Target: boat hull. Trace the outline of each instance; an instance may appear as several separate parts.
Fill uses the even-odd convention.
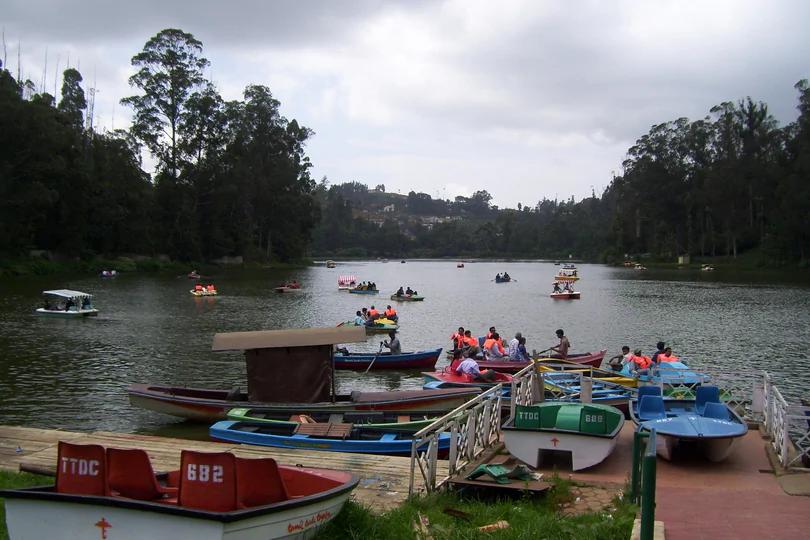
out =
[[[580,299],[581,292],[575,292],[571,293],[551,293],[550,296],[552,299],[559,300],[565,300]]]
[[[423,296],[412,295],[408,296],[408,295],[399,296],[395,295],[391,295],[390,298],[391,300],[404,302],[425,301]]]
[[[496,371],[507,373],[516,373],[530,364],[529,362],[502,360],[500,361],[479,361],[479,367],[483,369],[492,369]],[[595,367],[599,367],[607,350],[600,350],[587,353],[572,354],[568,355],[567,360],[578,364]],[[551,355],[551,360],[560,359],[559,355]]]
[[[136,384],[127,389],[131,404],[138,407],[188,419],[207,422],[225,419],[228,410],[232,408],[262,408],[289,415],[313,412],[388,411],[418,412],[423,411],[440,412],[452,410],[462,405],[481,391],[475,388],[454,388],[432,391],[383,392],[361,393],[354,400],[348,396],[339,396],[335,402],[305,403],[269,403],[248,401],[246,395],[241,394],[235,399],[228,399],[229,390],[204,389]]]
[[[217,296],[219,292],[215,291],[200,291],[190,290],[189,292],[194,296],[200,297],[205,296]]]
[[[165,504],[112,497],[81,496],[56,493],[52,491],[18,490],[4,492],[9,537],[14,540],[27,540],[51,538],[72,539],[97,538],[125,538],[131,540],[150,540],[158,538],[192,538],[199,540],[307,539],[314,537],[318,529],[333,519],[341,510],[358,480],[353,477],[351,482],[317,496],[290,500],[275,504],[238,511],[221,513],[200,511]]]
[[[441,348],[435,350],[401,354],[397,355],[383,354],[364,354],[334,355],[335,369],[358,370],[367,370],[370,365],[372,371],[387,369],[395,370],[414,369],[433,369],[441,352]]]
[[[543,431],[524,430],[503,426],[502,431],[505,445],[509,453],[532,467],[542,467],[544,455],[549,451],[566,452],[571,454],[572,462],[572,470],[576,471],[594,466],[600,463],[614,451],[618,437],[597,437],[590,435],[574,433],[565,433],[558,431]]]
[[[379,290],[369,290],[355,289],[351,289],[348,291],[352,294],[376,295],[379,294]]]
[[[41,316],[64,318],[80,318],[84,317],[97,316],[100,310],[94,309],[73,311],[55,310],[48,310],[44,308],[37,308],[36,313]]]
[[[333,414],[339,414],[338,422],[348,422],[358,426],[372,428],[385,429],[391,431],[416,432],[428,426],[445,413],[439,412],[430,414],[416,415],[401,415],[396,412],[390,413],[377,412],[346,414],[334,413],[311,413],[311,417],[317,422],[323,422],[336,421],[331,419]],[[266,409],[250,409],[236,408],[228,411],[226,417],[230,420],[243,422],[294,425],[300,422],[291,420],[292,417],[285,414],[274,414]],[[358,419],[357,415],[361,415]]]

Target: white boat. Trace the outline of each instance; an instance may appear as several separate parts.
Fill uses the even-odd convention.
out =
[[[514,419],[509,419],[502,429],[505,445],[510,454],[533,467],[541,467],[545,453],[567,453],[571,455],[572,471],[581,470],[595,465],[603,461],[615,448],[618,436],[624,422],[624,414],[619,410],[611,406],[596,404],[547,402],[528,406],[517,406]]]
[[[69,318],[74,318],[92,316],[96,316],[99,311],[92,306],[92,295],[79,291],[64,289],[58,290],[47,290],[42,293],[45,297],[44,306],[37,309],[36,313],[40,315]]]
[[[4,490],[8,531],[11,540],[58,538],[123,538],[137,540],[192,538],[196,540],[214,540],[301,539],[314,537],[319,528],[334,518],[340,511],[359,480],[349,472],[279,465],[273,459],[242,459],[228,453],[204,453],[183,451],[180,470],[173,473],[179,481],[178,487],[160,484],[151,467],[148,456],[141,450],[106,449],[97,445],[70,445],[70,451],[65,451],[66,443],[60,442],[56,484],[52,486]],[[123,454],[116,471],[112,457],[114,453]],[[143,467],[134,467],[126,461],[141,463]]]

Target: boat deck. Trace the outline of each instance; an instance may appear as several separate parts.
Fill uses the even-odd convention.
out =
[[[179,468],[181,449],[216,452],[230,451],[239,456],[250,457],[271,457],[285,464],[298,464],[308,467],[321,467],[349,471],[357,475],[360,481],[352,496],[354,500],[376,511],[384,511],[397,507],[407,498],[410,473],[410,458],[374,455],[259,447],[246,445],[111,432],[77,432],[9,426],[0,426],[0,469],[18,471],[20,463],[55,472],[58,440],[84,444],[97,444],[122,448],[139,448],[148,452],[156,471],[166,471]],[[421,484],[418,472],[416,476],[417,485]],[[441,476],[446,474],[446,469],[438,471]]]

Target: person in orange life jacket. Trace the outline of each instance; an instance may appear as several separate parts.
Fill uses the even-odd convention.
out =
[[[488,332],[486,335],[486,339],[490,339],[495,332],[496,334],[496,329],[493,325],[492,327],[490,327]]]
[[[376,321],[379,317],[379,313],[373,305],[368,309],[368,316],[366,322],[366,326],[375,326]]]
[[[659,362],[658,357],[660,355],[664,353],[665,349],[665,344],[663,341],[659,341],[656,345],[656,351],[652,354],[651,359],[652,363],[656,364]]]
[[[478,347],[479,341],[477,337],[473,337],[470,330],[466,330],[464,333],[464,336],[462,340],[463,348],[463,352],[468,354],[470,349],[474,347],[477,349]]]
[[[449,337],[453,343],[453,348],[454,358],[460,358],[462,350],[464,345],[463,342],[465,331],[463,327],[459,327],[457,332],[455,332]]]
[[[642,356],[642,353],[640,349],[637,349],[634,353],[632,357],[632,361],[631,372],[632,372],[638,375],[643,375],[647,374],[649,369],[653,364],[651,359],[647,356]]]
[[[662,354],[658,355],[657,360],[659,364],[663,362],[673,362],[680,361],[679,358],[673,355],[671,347],[666,347]]]
[[[491,337],[484,342],[484,348],[485,356],[489,358],[503,358],[506,354],[499,335],[496,331]]]
[[[201,291],[203,290],[203,286],[200,284],[195,284],[194,289],[196,291]]]
[[[394,321],[398,321],[398,316],[396,310],[390,305],[389,304],[384,312],[384,316],[389,319]]]
[[[459,375],[469,375],[473,380],[480,381],[493,382],[496,378],[496,373],[492,370],[487,370],[481,373],[478,363],[474,360],[474,356],[478,352],[477,347],[472,347],[469,351],[471,355],[459,363],[454,372]]]
[[[209,284],[206,286],[206,290],[210,292],[211,292],[215,291],[215,287],[213,284]]]
[[[560,343],[556,346],[551,348],[552,351],[559,353],[562,359],[566,359],[571,346],[570,342],[564,334],[563,329],[556,330],[556,336],[560,339]]]

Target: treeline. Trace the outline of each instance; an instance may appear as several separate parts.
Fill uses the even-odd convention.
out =
[[[129,79],[135,94],[121,101],[135,112],[131,129],[99,134],[85,124],[87,104],[80,73],[74,69],[65,70],[60,100],[46,93],[36,93],[30,81],[16,81],[7,70],[0,70],[0,252],[10,255],[23,254],[34,248],[74,256],[90,257],[99,254],[165,254],[179,260],[211,260],[223,256],[243,255],[251,259],[298,259],[306,253],[317,212],[304,144],[314,132],[280,115],[279,104],[266,86],[248,85],[242,101],[225,101],[203,74],[209,63],[202,55],[202,44],[189,33],[167,28],[149,40],[131,62],[138,71]],[[141,148],[147,148],[157,164],[153,178],[142,170]]]
[[[810,95],[809,85],[804,79],[795,85],[799,100],[797,120],[781,128],[763,103],[748,99],[735,103],[727,102],[712,108],[708,116],[695,122],[684,118],[654,126],[630,148],[622,175],[615,177],[600,198],[594,195],[579,202],[542,200],[533,207],[518,205],[518,210],[493,208],[486,190],[453,201],[435,200],[426,194],[412,192],[398,201],[401,212],[383,216],[379,227],[356,213],[367,201],[367,188],[359,183],[318,187],[323,220],[315,232],[315,251],[324,254],[367,256],[394,256],[564,257],[571,254],[584,259],[614,262],[640,254],[672,262],[679,255],[736,257],[741,252],[758,248],[763,261],[784,263],[807,262],[810,257]],[[445,218],[427,225],[417,217],[428,214]]]

